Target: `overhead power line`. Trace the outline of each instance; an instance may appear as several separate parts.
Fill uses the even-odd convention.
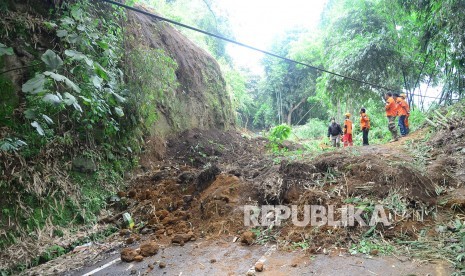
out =
[[[337,76],[360,83],[385,90],[391,92],[399,93],[398,90],[369,82],[334,72],[308,64],[287,58],[243,43],[234,40],[229,38],[205,31],[182,23],[160,16],[146,11],[123,4],[115,1],[109,0],[99,0],[101,1],[116,5],[125,8],[148,16],[163,21],[179,26],[217,38],[249,49],[263,53],[267,55],[271,56],[293,63],[297,64],[316,70]],[[431,98],[436,99],[436,97],[429,96],[410,93],[410,95],[418,96],[426,98]]]

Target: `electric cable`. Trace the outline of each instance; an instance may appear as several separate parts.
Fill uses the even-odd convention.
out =
[[[391,88],[369,82],[365,81],[352,77],[344,75],[321,68],[281,56],[268,51],[257,48],[241,42],[236,41],[232,39],[219,35],[196,28],[164,17],[133,7],[111,0],[99,0],[101,1],[134,11],[156,19],[162,21],[163,21],[188,29],[210,36],[223,40],[227,42],[241,46],[277,58],[293,63],[297,64],[316,70],[330,74],[360,83],[385,90],[390,92],[401,93],[396,89]],[[415,94],[413,93],[408,93],[411,95],[435,99],[436,97]]]

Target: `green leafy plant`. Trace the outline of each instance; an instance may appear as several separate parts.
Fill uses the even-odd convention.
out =
[[[361,239],[358,244],[353,244],[349,250],[349,252],[353,255],[357,254],[358,253],[369,255],[386,254],[388,254],[394,251],[394,246],[390,244],[380,241],[373,239]]]
[[[270,146],[273,152],[277,153],[281,151],[280,146],[282,142],[290,136],[291,132],[291,127],[285,124],[281,124],[283,125],[276,126],[271,129],[268,138],[270,142]]]
[[[16,151],[20,149],[22,147],[27,145],[25,142],[19,139],[15,138],[6,138],[0,141],[0,150],[3,151],[9,152],[12,151]]]

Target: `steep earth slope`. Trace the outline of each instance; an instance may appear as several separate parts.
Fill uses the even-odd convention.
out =
[[[0,41],[2,45],[0,59],[0,129],[0,183],[5,195],[0,201],[0,242],[1,252],[0,269],[17,265],[28,266],[32,260],[42,262],[50,250],[60,255],[78,237],[71,230],[94,223],[99,210],[106,204],[107,197],[116,192],[129,177],[139,154],[145,151],[142,162],[160,158],[165,149],[165,138],[193,128],[226,130],[233,128],[235,120],[225,83],[219,65],[207,52],[196,45],[171,26],[134,13],[116,9],[99,1],[15,1],[7,0],[0,5]],[[22,91],[23,85],[36,76],[44,77],[35,92],[29,94]],[[44,56],[47,51],[57,63],[52,69]],[[78,230],[87,235],[98,228],[84,227]],[[74,84],[74,90],[62,82],[66,79]],[[45,101],[47,97],[55,99],[53,103]],[[2,247],[13,244],[8,250]],[[59,75],[53,75],[46,70],[50,70]],[[37,121],[43,126],[36,128]],[[18,140],[26,143],[15,144]]]

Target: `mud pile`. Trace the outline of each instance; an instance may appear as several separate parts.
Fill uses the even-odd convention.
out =
[[[233,131],[204,130],[194,129],[183,133],[167,142],[165,158],[160,161],[156,170],[147,172],[133,180],[130,190],[120,194],[128,199],[129,206],[128,210],[140,225],[134,230],[152,240],[164,240],[181,245],[197,238],[213,238],[222,235],[239,236],[250,228],[244,226],[244,205],[280,204],[291,205],[342,205],[352,201],[377,203],[394,194],[414,211],[436,204],[435,183],[411,164],[408,156],[404,156],[394,149],[381,147],[363,148],[358,151],[347,149],[324,153],[318,156],[303,156],[292,161],[285,159],[278,164],[266,148],[267,142],[262,138],[252,139]],[[274,238],[289,243],[296,243],[303,241],[312,243],[311,251],[336,245],[347,246],[359,238],[367,230],[355,227],[350,228],[318,227],[298,227],[288,224],[284,224]],[[380,226],[376,227],[377,231],[392,232],[392,237],[397,236],[392,230],[403,226],[403,222],[396,223],[389,229]]]
[[[306,197],[305,191],[317,188],[324,191],[339,187],[342,191],[336,196],[355,197],[371,197],[377,199],[385,198],[390,192],[397,192],[402,196],[412,201],[430,205],[435,204],[436,195],[433,182],[414,167],[404,162],[384,158],[371,154],[354,155],[347,151],[337,151],[322,155],[315,160],[307,162],[292,162],[284,161],[279,165],[273,167],[254,184],[263,196],[259,202],[271,204],[286,204],[299,202],[300,197]]]

